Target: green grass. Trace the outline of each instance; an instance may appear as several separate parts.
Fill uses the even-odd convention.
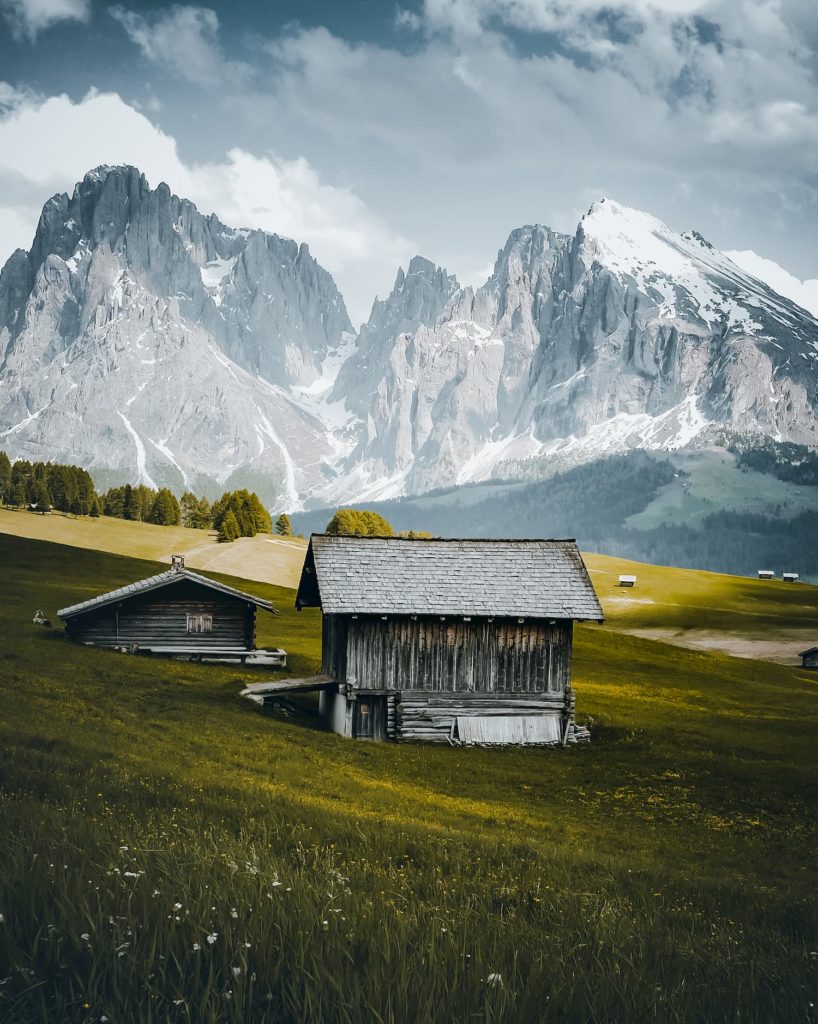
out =
[[[575,663],[579,718],[593,720],[593,743],[582,748],[486,750],[352,743],[317,729],[314,701],[304,697],[265,712],[237,697],[242,684],[258,672],[136,658],[71,645],[60,632],[31,625],[34,608],[55,609],[155,570],[156,564],[0,535],[4,599],[0,608],[0,1016],[4,1024],[27,1022],[420,1021],[774,1022],[815,1020],[818,919],[814,896],[818,677],[790,668],[690,652],[595,627],[578,627]],[[260,641],[287,647],[292,674],[316,671],[321,651],[317,613],[294,611],[291,591],[234,580],[279,605],[281,616],[260,618]]]
[[[814,629],[818,643],[818,587],[801,583],[795,584],[695,570],[666,567],[635,562],[604,555],[585,554],[584,558],[603,606],[608,623],[616,628],[650,627],[705,628],[739,634],[762,635],[764,631],[798,628]],[[633,588],[620,588],[617,581],[620,574],[636,574],[638,584]]]
[[[746,513],[777,513],[785,519],[806,511],[818,511],[818,487],[783,482],[771,474],[739,469],[735,455],[727,451],[706,449],[670,453],[665,456],[684,474],[661,488],[657,496],[641,511],[626,520],[626,525],[644,530],[671,525],[685,525],[696,527],[711,513],[724,509]]]

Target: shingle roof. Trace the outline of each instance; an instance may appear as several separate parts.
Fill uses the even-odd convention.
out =
[[[188,580],[225,594],[251,603],[263,609],[275,613],[272,603],[261,599],[193,572],[185,568],[179,569],[173,568],[164,572],[68,607],[58,611],[58,616],[63,619],[70,618],[95,608],[128,599],[137,594],[158,589],[182,580]]]
[[[296,600],[297,607],[321,606],[326,613],[470,615],[584,619],[602,621],[603,613],[579,550],[574,540],[414,540],[398,538],[349,537],[320,534],[312,535]]]

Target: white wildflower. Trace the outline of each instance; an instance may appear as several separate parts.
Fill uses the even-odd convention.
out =
[[[86,932],[87,933],[82,933],[80,937],[81,939],[82,940],[87,942],[90,941],[90,934]]]
[[[213,945],[217,940],[219,934],[214,932],[207,935],[207,941],[209,945]]]
[[[192,947],[193,951],[198,951],[202,948],[201,947],[199,943],[194,943]]]
[[[232,971],[235,977],[238,977],[241,973],[241,967],[239,966],[234,966],[236,967],[232,967]]]
[[[177,903],[174,903],[173,908],[175,911],[181,910],[183,905],[179,902],[175,902]]]
[[[489,986],[495,987],[502,986],[503,982],[502,979],[502,975],[499,973],[490,973],[487,977],[486,981]]]
[[[231,908],[230,912],[230,916],[233,920],[238,918],[238,913],[236,909],[237,908]]]

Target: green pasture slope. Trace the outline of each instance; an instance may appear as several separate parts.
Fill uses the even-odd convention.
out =
[[[34,608],[48,611],[156,570],[155,563],[0,535],[0,1021],[25,1022],[308,1022],[523,1021],[550,1022],[797,1022],[817,1019],[818,917],[815,900],[818,676],[787,667],[696,653],[590,626],[577,630],[576,681],[580,719],[593,719],[593,744],[574,749],[461,749],[351,743],[316,729],[314,703],[306,697],[279,711],[263,711],[236,696],[249,671],[140,659],[74,646],[60,632],[31,625]],[[319,659],[319,618],[292,608],[292,591],[245,583],[278,604],[282,615],[265,621],[260,638],[289,648],[292,673],[313,672]]]

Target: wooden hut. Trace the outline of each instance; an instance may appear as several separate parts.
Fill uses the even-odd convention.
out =
[[[256,612],[257,608],[276,613],[271,603],[185,569],[183,556],[174,556],[170,570],[63,609],[58,612],[71,639],[81,643],[142,653],[201,659],[259,660],[267,664],[286,664],[286,651],[259,651],[256,647]]]
[[[782,574],[782,578],[783,582],[796,583],[799,581],[800,577],[798,573],[792,572],[785,572]]]
[[[757,578],[765,580],[771,580],[775,578],[775,574],[773,570],[759,569],[757,572]]]
[[[799,656],[802,660],[802,667],[806,669],[818,669],[818,647],[813,647],[800,653]]]
[[[618,576],[618,586],[621,587],[630,588],[635,586],[638,578],[634,575],[627,575],[623,574]]]
[[[355,738],[506,743],[551,743],[572,741],[588,734],[575,726],[571,670],[573,620],[603,621],[602,609],[574,540],[432,540],[312,535],[296,597],[296,608],[322,607],[322,666],[320,712],[323,722],[336,733]]]

